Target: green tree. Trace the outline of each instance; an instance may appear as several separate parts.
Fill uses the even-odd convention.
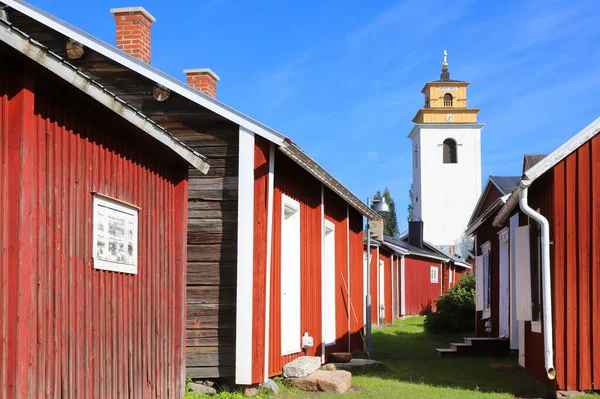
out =
[[[388,188],[386,187],[383,196],[389,206],[389,212],[383,213],[382,215],[384,222],[384,234],[388,236],[394,237],[398,237],[400,232],[398,226],[394,200],[392,198]],[[382,197],[381,191],[377,191],[373,198],[375,200],[380,200]]]
[[[407,207],[408,213],[407,218],[408,222],[412,221],[415,215],[414,214],[414,198],[413,189],[413,185],[412,182],[409,191],[409,202]]]

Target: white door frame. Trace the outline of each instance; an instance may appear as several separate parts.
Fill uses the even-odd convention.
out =
[[[499,245],[499,314],[499,337],[509,337],[509,228],[506,227],[499,232],[498,231]]]

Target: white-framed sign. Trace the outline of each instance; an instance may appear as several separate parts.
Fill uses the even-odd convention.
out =
[[[138,236],[138,208],[98,194],[94,194],[93,203],[93,261],[95,269],[99,269],[132,274],[137,274]]]

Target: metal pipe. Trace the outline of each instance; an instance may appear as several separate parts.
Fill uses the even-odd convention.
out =
[[[537,222],[541,228],[542,266],[543,307],[542,308],[543,316],[544,338],[544,354],[545,366],[549,380],[555,379],[556,373],[553,362],[552,314],[551,292],[550,259],[550,247],[549,232],[550,230],[548,220],[542,215],[533,210],[528,204],[528,187],[520,185],[518,189],[519,197],[519,204],[522,211]]]

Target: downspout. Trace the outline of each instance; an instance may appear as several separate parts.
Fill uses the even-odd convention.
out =
[[[542,266],[543,306],[544,348],[544,359],[548,378],[551,380],[555,379],[556,373],[553,362],[552,316],[551,293],[550,260],[550,255],[549,224],[547,219],[539,213],[535,212],[527,203],[528,186],[519,185],[518,194],[519,192],[519,204],[522,211],[528,216],[535,220],[541,227]]]

